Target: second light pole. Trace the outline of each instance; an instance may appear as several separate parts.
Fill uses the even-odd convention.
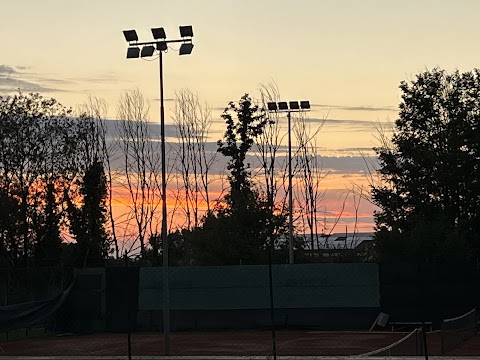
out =
[[[288,183],[289,205],[289,264],[293,264],[294,262],[293,232],[293,201],[292,168],[291,139],[291,112],[301,112],[310,110],[310,105],[309,101],[291,101],[289,102],[268,102],[267,107],[268,111],[273,113],[280,112],[286,112],[288,121]]]
[[[164,337],[164,347],[165,355],[170,355],[170,308],[168,268],[169,262],[167,230],[166,180],[166,154],[165,131],[164,99],[163,82],[163,52],[167,50],[169,43],[181,43],[179,50],[179,55],[187,55],[191,53],[194,45],[192,43],[193,31],[192,26],[179,26],[181,39],[173,40],[166,40],[166,36],[164,28],[152,28],[151,30],[154,40],[149,42],[138,42],[138,36],[135,30],[123,30],[125,39],[129,44],[127,51],[127,59],[134,58],[152,57],[157,51],[159,62],[159,77],[160,99],[160,125],[161,147],[161,189],[162,217],[161,234],[163,253],[163,315]]]

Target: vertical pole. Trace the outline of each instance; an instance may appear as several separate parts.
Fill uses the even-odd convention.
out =
[[[423,307],[422,311],[423,315],[422,322],[422,336],[424,352],[424,356],[425,360],[428,360],[428,354],[427,333],[427,328],[425,323],[425,319],[427,311],[427,306],[425,297],[426,293],[426,288],[425,290],[426,283],[425,278],[425,274],[429,274],[428,270],[420,273],[421,283],[421,289],[422,307]]]
[[[428,360],[428,351],[427,342],[426,327],[425,320],[427,311],[425,297],[425,287],[426,283],[424,278],[429,271],[422,271],[424,266],[420,261],[417,265],[417,272],[419,287],[420,307],[422,314],[422,341],[423,353],[425,360]]]
[[[10,263],[8,257],[7,260],[6,273],[7,277],[6,282],[7,287],[5,297],[5,301],[4,306],[10,305],[9,304],[9,292],[11,280],[10,273]]]
[[[125,274],[125,285],[126,291],[125,296],[126,296],[127,318],[127,327],[128,335],[127,339],[128,351],[128,360],[132,360],[131,341],[131,316],[130,311],[131,313],[130,304],[129,284],[128,267],[128,261],[127,252],[126,249],[124,254]]]
[[[288,185],[289,199],[289,264],[294,264],[293,239],[293,202],[292,179],[292,164],[291,141],[291,112],[289,111],[287,112],[288,124],[288,175],[289,181]]]
[[[273,360],[276,360],[277,356],[276,349],[276,340],[275,317],[274,307],[273,288],[273,283],[272,264],[273,242],[271,237],[268,251],[269,279],[270,301],[271,322],[272,330],[272,346]]]
[[[425,360],[428,360],[428,350],[427,341],[426,326],[424,321],[423,320],[422,327],[422,338],[423,344],[424,356]]]
[[[6,282],[7,280],[7,287],[6,291],[5,302],[4,306],[10,305],[9,304],[9,292],[11,280],[10,275],[10,265],[8,257],[7,260],[7,264],[6,269],[7,277]],[[6,339],[8,342],[9,338],[9,332],[7,328],[6,335]]]
[[[162,206],[162,226],[161,231],[163,254],[163,316],[164,338],[164,350],[166,356],[170,355],[170,320],[169,297],[169,291],[168,260],[169,256],[168,253],[167,224],[166,188],[166,155],[165,132],[164,98],[163,81],[163,53],[161,49],[159,52],[159,67],[160,89],[160,122],[161,144],[161,186],[162,192],[161,196]]]

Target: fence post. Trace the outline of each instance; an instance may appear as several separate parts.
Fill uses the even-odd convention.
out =
[[[268,250],[268,259],[269,279],[269,283],[270,311],[271,315],[272,337],[272,345],[273,359],[276,360],[277,356],[276,349],[276,340],[275,317],[274,307],[273,286],[272,262],[273,243],[272,239],[269,239]]]
[[[6,287],[5,302],[5,306],[9,305],[9,295],[11,278],[10,277],[10,265],[9,260],[7,257],[6,274]],[[9,332],[7,327],[6,335],[6,339],[8,342],[9,338]]]
[[[126,249],[124,254],[125,270],[125,287],[126,289],[125,294],[126,298],[127,318],[127,323],[128,335],[127,339],[128,347],[128,359],[130,360],[132,359],[131,344],[131,315],[129,291],[129,286],[128,265],[128,258]]]
[[[424,277],[429,274],[428,269],[424,263],[420,262],[417,265],[417,272],[419,284],[420,307],[422,315],[422,335],[423,349],[424,353],[423,353],[425,360],[428,360],[428,350],[427,341],[426,326],[425,321],[427,309],[426,305],[426,292],[425,285],[426,287],[426,282]],[[423,270],[426,269],[427,271]]]
[[[10,283],[11,279],[10,278],[10,265],[8,260],[7,258],[6,273],[6,287],[5,302],[4,306],[10,305],[9,304],[9,299]]]

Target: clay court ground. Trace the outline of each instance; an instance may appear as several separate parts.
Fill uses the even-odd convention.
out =
[[[313,357],[340,358],[363,354],[391,344],[408,334],[404,332],[362,332],[358,331],[346,332],[332,332],[301,330],[284,330],[277,330],[277,356],[282,357],[309,358]],[[47,335],[35,338],[4,341],[0,342],[0,358],[5,359],[12,357],[16,359],[45,357],[70,358],[83,358],[96,359],[118,357],[123,358],[127,357],[127,334],[115,333],[116,334],[57,335]],[[270,330],[266,330],[174,332],[171,338],[171,355],[175,357],[188,358],[200,357],[203,359],[219,357],[224,358],[238,358],[253,357],[266,358],[271,355],[271,344],[272,335]],[[161,358],[164,353],[162,332],[132,333],[132,357],[150,359]],[[478,334],[441,359],[480,358],[480,336]],[[440,355],[440,332],[427,333],[428,354],[435,357]]]

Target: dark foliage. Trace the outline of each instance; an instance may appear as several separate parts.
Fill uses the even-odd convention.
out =
[[[222,115],[227,127],[223,140],[218,140],[218,151],[229,159],[227,167],[230,173],[229,178],[230,188],[222,203],[204,216],[202,226],[182,234],[190,245],[194,263],[204,265],[254,264],[259,263],[265,263],[268,255],[267,248],[285,228],[285,214],[276,214],[259,193],[255,189],[251,179],[250,164],[246,162],[247,155],[254,144],[256,138],[261,135],[268,121],[263,110],[254,105],[247,93],[240,100],[238,104],[231,102],[225,110]]]
[[[36,230],[36,235],[37,241],[35,245],[35,252],[34,252],[36,264],[42,266],[51,266],[58,265],[61,257],[62,248],[61,245],[62,241],[59,227],[61,216],[57,208],[57,204],[54,184],[51,183],[46,185],[45,198],[45,207],[44,212],[38,215],[45,217],[44,218]]]
[[[72,162],[75,157],[76,144],[72,139],[76,138],[75,129],[71,115],[71,110],[64,107],[55,100],[44,98],[38,94],[19,94],[0,98],[0,187],[2,191],[2,203],[12,210],[2,221],[1,247],[11,263],[15,265],[27,265],[33,257],[44,266],[58,261],[60,252],[60,207],[58,195],[71,179],[72,173]]]
[[[79,185],[81,194],[83,199],[80,207],[77,207],[67,196],[68,206],[68,214],[71,225],[71,229],[77,243],[75,258],[75,266],[79,267],[90,266],[103,266],[108,255],[109,249],[109,237],[105,229],[105,225],[107,221],[107,210],[106,206],[107,190],[107,183],[102,163],[97,160],[93,162],[91,166],[87,168],[83,178]]]
[[[480,128],[480,69],[464,73],[456,72],[449,74],[439,68],[419,74],[412,82],[402,82],[400,88],[403,92],[399,116],[392,139],[392,145],[376,148],[380,163],[379,172],[383,181],[382,185],[374,186],[372,192],[373,200],[381,209],[375,213],[376,234],[382,259],[433,261],[460,260],[473,257],[477,258],[480,254],[479,232],[480,228]]]

